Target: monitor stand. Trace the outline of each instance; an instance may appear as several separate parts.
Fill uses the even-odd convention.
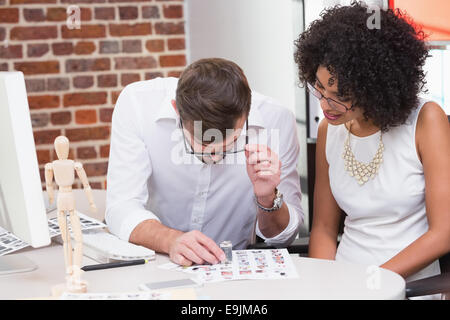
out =
[[[29,259],[23,256],[7,255],[9,256],[0,256],[0,276],[3,275],[17,273],[28,272],[38,269],[37,265]]]

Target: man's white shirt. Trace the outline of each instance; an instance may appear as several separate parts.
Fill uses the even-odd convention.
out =
[[[145,220],[156,219],[168,227],[186,232],[197,229],[218,243],[225,240],[231,240],[234,249],[245,249],[254,239],[255,232],[269,244],[278,245],[288,244],[294,239],[303,220],[304,214],[301,205],[301,193],[297,168],[299,148],[294,114],[273,100],[253,91],[248,124],[249,143],[265,144],[278,154],[281,164],[281,181],[278,187],[289,210],[290,220],[284,231],[272,238],[265,237],[258,228],[257,213],[252,184],[247,173],[245,156],[243,152],[227,156],[217,164],[205,164],[186,151],[178,117],[170,102],[175,96],[178,78],[158,78],[129,84],[120,94],[113,113],[110,152],[107,181],[106,221],[111,232],[127,242],[135,227]],[[241,134],[246,134],[245,128]]]

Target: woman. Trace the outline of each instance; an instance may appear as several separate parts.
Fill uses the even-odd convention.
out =
[[[402,13],[389,10],[380,12],[380,29],[369,29],[367,21],[371,15],[364,6],[354,2],[351,6],[330,8],[297,39],[295,56],[301,82],[318,98],[325,117],[318,129],[314,202],[314,215],[309,248],[311,257],[374,265],[391,270],[410,280],[432,276],[440,273],[438,258],[450,251],[450,127],[445,113],[438,104],[418,97],[425,84],[423,66],[428,55],[422,32],[416,30]],[[338,247],[337,239],[341,208],[347,214],[343,235]]]

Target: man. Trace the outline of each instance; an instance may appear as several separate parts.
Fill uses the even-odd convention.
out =
[[[106,220],[110,231],[122,239],[168,254],[173,262],[183,265],[209,263],[214,264],[226,259],[218,245],[221,241],[230,240],[234,249],[245,249],[254,237],[254,232],[268,243],[275,245],[289,244],[294,238],[303,219],[299,178],[296,170],[299,148],[293,114],[269,98],[251,91],[241,68],[231,61],[216,58],[199,60],[187,67],[178,80],[174,78],[161,78],[129,84],[120,94],[113,115],[108,178]]]

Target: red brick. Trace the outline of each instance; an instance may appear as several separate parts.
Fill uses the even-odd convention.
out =
[[[122,74],[121,77],[121,84],[123,87],[133,82],[139,81],[140,79],[140,75],[138,74]]]
[[[6,29],[2,27],[0,27],[0,41],[3,41],[5,39],[6,35]]]
[[[185,66],[186,64],[186,57],[183,53],[183,55],[164,55],[159,57],[160,65],[162,67],[168,67],[181,66]]]
[[[100,41],[100,53],[108,54],[111,53],[119,53],[119,42],[117,41]]]
[[[46,91],[46,86],[45,79],[25,79],[25,81],[27,93],[35,92],[39,92]]]
[[[112,114],[114,109],[112,108],[101,108],[100,111],[100,120],[101,122],[105,122],[110,123],[112,120]]]
[[[164,40],[158,39],[154,40],[150,40],[146,41],[146,49],[150,52],[160,52],[164,51]]]
[[[27,56],[30,57],[40,57],[44,55],[49,52],[49,45],[45,43],[41,43],[37,44],[29,44],[27,47]]]
[[[75,142],[79,141],[98,140],[104,140],[109,139],[110,135],[110,126],[102,126],[100,127],[91,127],[71,129],[66,129],[66,136],[70,141]]]
[[[52,4],[56,3],[57,0],[10,0],[10,4],[12,5],[19,4]]]
[[[88,177],[91,176],[103,176],[107,174],[108,164],[108,162],[102,162],[98,163],[87,163],[83,166],[85,170]]]
[[[103,189],[103,185],[102,182],[89,182],[90,184],[91,189]]]
[[[157,64],[156,60],[152,57],[123,57],[121,58],[115,58],[115,69],[140,69],[153,68],[157,67]]]
[[[33,129],[47,126],[49,122],[49,117],[48,113],[43,112],[45,113],[31,113],[31,122]]]
[[[160,18],[159,10],[158,6],[143,6],[142,9],[142,17],[145,19],[156,19]]]
[[[108,2],[113,3],[129,2],[148,2],[152,0],[108,0]]]
[[[148,2],[153,0],[107,0],[111,3],[115,3],[128,2]]]
[[[160,22],[155,24],[155,30],[156,34],[170,35],[175,34],[184,34],[184,22],[173,23],[171,22]]]
[[[0,19],[1,23],[17,23],[19,20],[19,9],[17,8],[0,8]]]
[[[10,32],[10,36],[11,40],[39,40],[57,38],[57,26],[34,26],[32,27],[13,27]]]
[[[123,40],[122,43],[122,52],[127,53],[141,53],[142,51],[142,43],[140,39],[136,40]]]
[[[73,53],[73,44],[70,42],[65,42],[63,43],[53,43],[52,46],[53,54],[56,55],[69,55]]]
[[[92,76],[78,76],[73,78],[73,84],[75,88],[79,88],[84,89],[89,88],[93,86],[94,80]]]
[[[31,22],[40,22],[45,21],[46,17],[44,13],[43,9],[39,8],[33,9],[24,8],[23,13],[25,20]]]
[[[75,54],[81,55],[84,54],[89,54],[93,53],[96,49],[96,47],[94,43],[92,42],[88,42],[83,41],[79,42],[75,45],[74,50]]]
[[[136,24],[111,24],[109,25],[110,35],[113,36],[131,36],[148,35],[152,34],[152,30],[151,25],[150,23],[138,23]]]
[[[60,0],[61,3],[78,4],[84,3],[88,4],[97,3],[104,3],[108,1],[109,0]]]
[[[53,144],[56,137],[57,137],[61,134],[61,130],[57,129],[59,130],[39,130],[41,131],[34,130],[33,132],[35,143],[36,145],[43,144]]]
[[[155,78],[159,77],[163,77],[163,74],[160,72],[147,72],[149,73],[145,73],[144,78],[146,80],[154,79]]]
[[[46,19],[49,21],[55,21],[53,22],[62,21],[66,21],[68,17],[67,10],[67,8],[61,7],[55,7],[53,8],[48,8],[47,11]],[[91,20],[91,12],[89,8],[80,8],[80,20],[82,21],[86,21]],[[69,13],[72,14],[74,13]]]
[[[89,105],[98,105],[105,104],[107,100],[107,92],[81,92],[79,93],[75,93],[65,94],[63,98],[63,103],[64,107],[74,106]]]
[[[185,49],[185,39],[183,38],[178,38],[174,39],[168,39],[168,46],[169,50],[181,50]]]
[[[110,87],[116,87],[118,82],[116,74],[108,74],[106,75],[98,75],[97,78],[97,84],[99,88]]]
[[[102,20],[114,20],[115,18],[115,8],[113,7],[97,7],[94,12],[95,18],[95,19]]]
[[[74,72],[95,71],[103,71],[110,70],[110,58],[97,58],[95,59],[70,59],[66,61],[66,72]]]
[[[109,156],[110,149],[110,145],[104,145],[100,146],[100,157],[104,158],[108,158]]]
[[[50,118],[51,123],[54,125],[63,125],[68,124],[71,122],[72,118],[71,112],[69,111],[64,111],[60,112],[57,112],[51,113]]]
[[[46,17],[48,21],[64,21],[66,20],[68,16],[66,10],[68,9],[60,7],[59,7],[56,7],[52,8],[47,8],[47,12]],[[80,14],[81,16],[81,11]]]
[[[78,148],[77,149],[77,158],[82,159],[90,159],[97,158],[97,153],[95,149],[95,147],[80,147]],[[91,186],[92,188],[92,183]]]
[[[22,45],[12,45],[6,46],[0,45],[0,59],[17,59],[22,58]]]
[[[183,6],[181,5],[164,5],[163,8],[163,13],[165,18],[182,18],[183,16]]]
[[[182,71],[169,71],[167,74],[168,77],[172,77],[179,78],[181,75]]]
[[[111,103],[114,105],[116,103],[121,91],[112,91],[111,94]]]
[[[59,62],[57,61],[41,61],[37,62],[16,62],[14,65],[15,70],[20,71],[22,71],[25,75],[38,74],[48,74],[59,73]]]
[[[133,20],[138,18],[138,7],[134,6],[126,6],[122,7],[119,7],[119,14],[120,20]]]
[[[81,24],[81,28],[79,29],[70,29],[66,26],[65,25],[61,27],[62,37],[62,38],[66,39],[75,38],[102,38],[106,36],[106,27],[103,25],[89,25]]]
[[[50,157],[50,150],[36,150],[38,162],[40,164],[45,164],[51,162]]]
[[[55,91],[68,90],[70,86],[70,82],[69,78],[50,78],[48,79],[47,80],[47,89],[50,91]]]
[[[92,124],[97,122],[97,114],[96,110],[90,109],[88,110],[79,110],[75,111],[75,122],[78,124]]]
[[[41,96],[29,96],[28,98],[29,108],[32,109],[55,108],[56,108],[60,106],[60,100],[59,96],[55,95],[43,95]]]

